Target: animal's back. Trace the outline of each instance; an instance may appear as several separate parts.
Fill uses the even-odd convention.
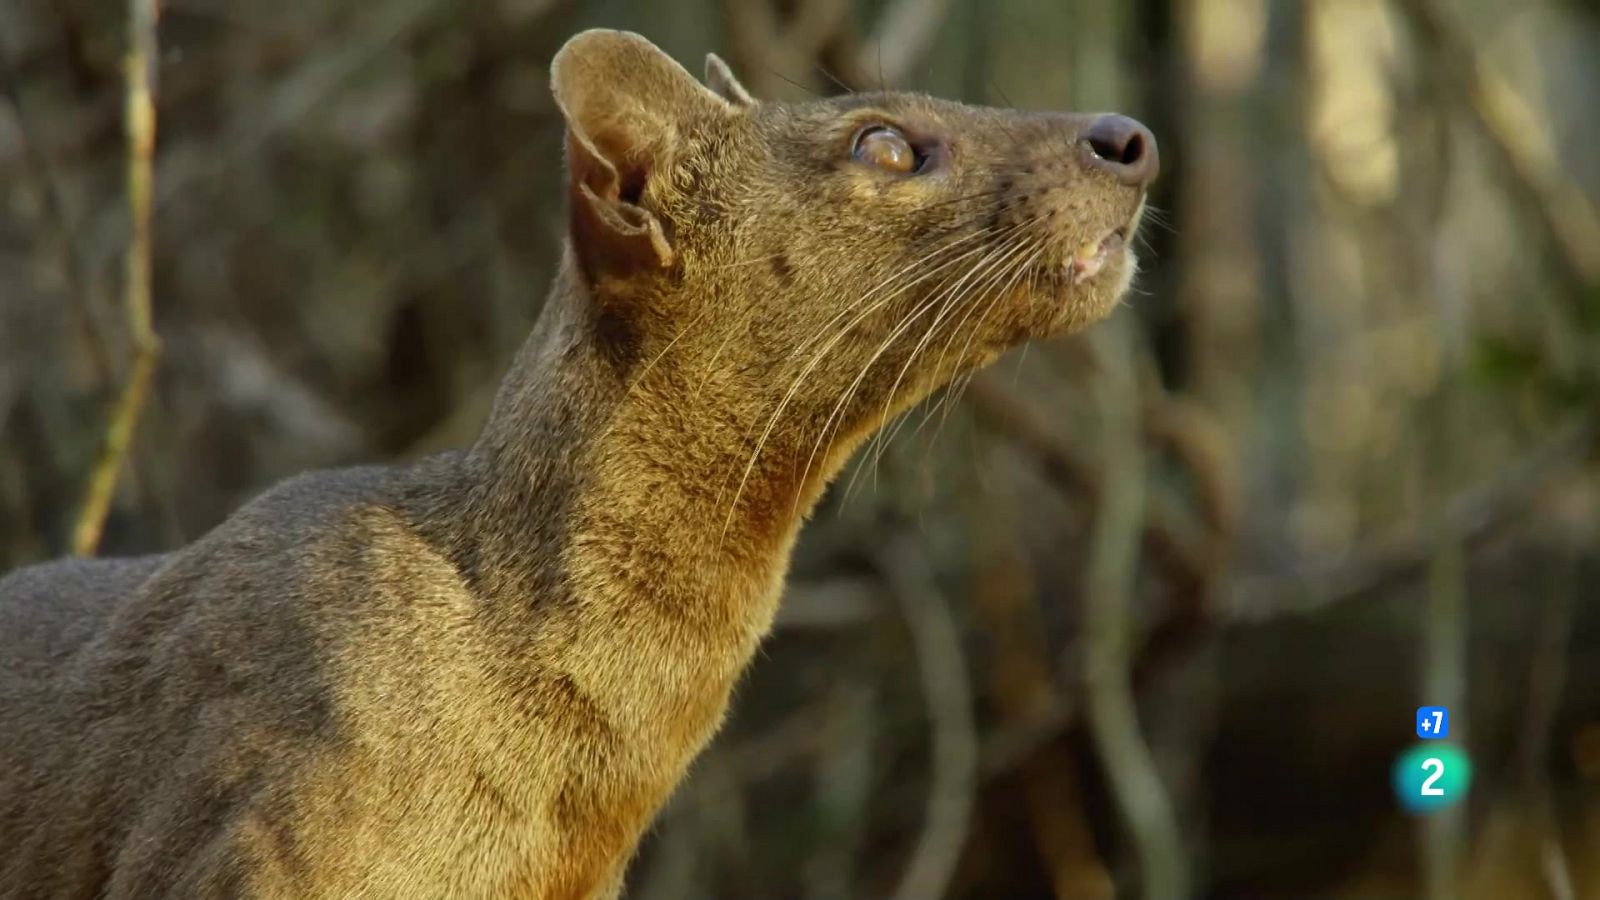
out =
[[[9,699],[15,689],[58,672],[65,661],[102,630],[119,601],[128,596],[167,558],[165,554],[123,559],[62,559],[27,567],[0,578],[0,669],[4,674],[0,687]]]
[[[337,603],[338,584],[327,585],[326,561],[343,553],[336,524],[386,477],[375,470],[346,470],[293,479],[261,497],[199,541],[175,553],[120,560],[64,560],[21,569],[0,580],[0,897],[232,896],[253,861],[241,856],[242,834],[272,802],[283,773],[317,749],[334,730],[329,683],[317,669],[323,642],[307,597]]]
[[[70,668],[84,647],[103,634],[120,601],[132,595],[146,578],[163,563],[164,555],[118,560],[60,560],[20,569],[0,580],[0,736],[0,845],[16,849],[0,866],[0,896],[88,892],[104,880],[102,864],[87,854],[78,859],[56,859],[55,846],[40,837],[58,830],[76,830],[89,823],[67,825],[66,818],[82,819],[87,810],[79,803],[42,809],[44,793],[71,771],[73,758],[82,752],[85,729],[73,727],[67,688]],[[53,869],[57,874],[46,883],[41,876]]]

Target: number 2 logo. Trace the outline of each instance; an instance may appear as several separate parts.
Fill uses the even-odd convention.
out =
[[[1395,795],[1405,809],[1414,813],[1430,813],[1464,800],[1470,788],[1473,767],[1470,758],[1458,748],[1445,743],[1430,741],[1410,747],[1398,757],[1391,768],[1391,778]]]
[[[1445,768],[1443,761],[1435,756],[1422,761],[1421,768],[1426,771],[1431,771],[1431,775],[1422,782],[1420,788],[1420,796],[1443,796],[1446,792],[1441,788],[1433,786],[1444,774]]]

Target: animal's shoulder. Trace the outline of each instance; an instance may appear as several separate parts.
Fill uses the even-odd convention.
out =
[[[314,576],[320,557],[346,556],[359,551],[361,529],[350,527],[367,509],[385,507],[389,497],[402,494],[405,470],[374,466],[316,471],[287,479],[264,491],[196,541],[170,553],[122,559],[60,559],[28,566],[0,578],[0,656],[12,672],[55,664],[113,625],[121,610],[125,619],[138,607],[164,621],[217,613],[216,603],[253,607],[267,617],[274,601],[299,594],[305,580]]]
[[[103,626],[121,599],[131,594],[167,558],[162,555],[117,559],[61,559],[25,567],[0,578],[0,654],[8,668],[50,663],[71,653],[89,639]]]

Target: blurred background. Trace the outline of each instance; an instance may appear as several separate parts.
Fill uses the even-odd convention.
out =
[[[954,401],[938,396],[847,469],[806,532],[777,629],[738,693],[732,718],[645,842],[627,891],[634,898],[1600,897],[1600,217],[1600,4],[1590,0],[632,0],[330,0],[169,0],[131,43],[129,8],[106,0],[8,0],[0,6],[0,571],[78,548],[129,555],[192,541],[266,484],[308,468],[415,457],[473,440],[498,375],[538,314],[562,235],[560,133],[545,74],[552,52],[580,27],[605,25],[642,31],[695,71],[714,49],[765,99],[898,87],[1004,106],[1125,110],[1156,130],[1164,163],[1136,292],[1110,321],[1083,335],[1013,353]],[[1476,763],[1470,796],[1449,812],[1419,819],[1396,806],[1389,766],[1412,743],[1418,705],[1449,706],[1452,738]],[[129,43],[147,46],[159,133],[150,199],[153,342],[142,338],[124,110]]]

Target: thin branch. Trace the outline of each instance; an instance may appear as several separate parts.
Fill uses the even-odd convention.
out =
[[[1139,729],[1133,689],[1133,632],[1131,612],[1145,507],[1145,481],[1139,423],[1138,391],[1125,336],[1105,356],[1107,361],[1094,381],[1103,439],[1103,495],[1092,535],[1086,580],[1084,634],[1086,713],[1090,732],[1112,794],[1138,853],[1145,897],[1163,900],[1187,896],[1187,867],[1172,805],[1160,780],[1150,749]],[[1114,324],[1101,332],[1107,339],[1120,333]]]
[[[1044,714],[1061,708],[1059,678],[1051,663],[1045,626],[1037,600],[1037,587],[1025,563],[1010,502],[1001,502],[999,493],[981,491],[974,521],[970,604],[979,615],[980,636],[994,662],[986,667],[988,678],[987,694],[998,711],[998,721],[985,730],[992,736],[1033,728]],[[1114,894],[1112,877],[1095,844],[1076,768],[1067,760],[1064,748],[1052,747],[1023,759],[1015,774],[1025,799],[1027,821],[1039,858],[1050,876],[1057,897],[1109,897]],[[980,768],[988,776],[994,743],[985,741]]]
[[[1546,765],[1562,695],[1567,686],[1569,649],[1573,632],[1573,621],[1579,595],[1579,548],[1575,542],[1561,547],[1559,560],[1548,580],[1551,592],[1543,601],[1529,665],[1528,692],[1518,753],[1522,789],[1533,801],[1537,825],[1543,832],[1540,855],[1541,869],[1552,899],[1567,900],[1575,896],[1571,865],[1561,843],[1561,827],[1555,814],[1553,779]]]
[[[1503,80],[1483,66],[1469,39],[1433,0],[1398,0],[1397,7],[1407,18],[1420,44],[1446,71],[1441,87],[1454,93],[1456,102],[1470,113],[1470,120],[1484,139],[1528,216],[1538,225],[1547,243],[1552,247],[1557,268],[1568,288],[1566,294],[1580,318],[1588,315],[1577,305],[1600,284],[1600,217],[1578,184],[1531,144],[1513,112],[1514,96]]]
[[[1226,628],[1263,621],[1285,614],[1309,614],[1334,604],[1374,595],[1393,585],[1423,575],[1438,537],[1428,540],[1420,523],[1336,559],[1305,567],[1293,574],[1242,578],[1233,585],[1230,598],[1215,618],[1162,622],[1144,643],[1135,677],[1136,685],[1161,670],[1164,661],[1179,658],[1214,627]],[[1469,553],[1513,525],[1558,477],[1600,450],[1600,426],[1587,418],[1561,430],[1553,440],[1506,468],[1500,477],[1458,493],[1437,520]],[[982,765],[985,780],[1006,774],[1065,731],[1077,726],[1082,710],[1072,704],[1056,702],[1026,723],[1015,723],[989,735],[985,743]]]
[[[850,895],[860,855],[873,823],[872,789],[875,770],[874,750],[879,719],[874,688],[868,685],[846,683],[836,687],[828,702],[830,713],[825,731],[828,737],[814,764],[815,813],[824,838],[805,866],[805,896],[809,898],[836,898]]]
[[[781,96],[784,92],[782,83],[809,93],[815,91],[820,58],[827,45],[842,36],[849,22],[849,4],[843,0],[805,0],[795,6],[787,18],[781,19],[769,0],[723,0],[721,6],[730,52],[743,77],[756,87],[757,96]],[[844,73],[851,85],[860,85],[859,73]]]
[[[966,397],[975,413],[986,425],[1010,439],[1015,446],[1034,458],[1045,476],[1074,501],[1081,503],[1092,517],[1103,500],[1102,476],[1071,447],[1058,440],[1037,414],[999,381],[983,374],[974,379]],[[1209,540],[1194,534],[1196,529],[1185,526],[1173,504],[1152,497],[1152,508],[1142,517],[1143,545],[1158,561],[1170,566],[1184,583],[1205,587],[1216,567],[1216,546],[1221,540]]]
[[[1468,601],[1466,552],[1463,541],[1439,520],[1447,513],[1448,486],[1461,482],[1459,448],[1471,439],[1462,384],[1465,350],[1460,320],[1465,301],[1457,281],[1442,276],[1440,234],[1453,158],[1448,143],[1449,122],[1427,90],[1418,92],[1397,79],[1390,87],[1409,131],[1399,153],[1403,181],[1396,198],[1394,246],[1405,255],[1392,282],[1402,295],[1409,294],[1433,309],[1442,369],[1434,390],[1418,411],[1424,458],[1429,462],[1422,489],[1432,495],[1435,519],[1426,530],[1434,536],[1428,568],[1426,607],[1421,611],[1419,704],[1463,708],[1468,702],[1467,657],[1471,615]],[[1458,807],[1418,820],[1419,858],[1424,895],[1435,900],[1459,897],[1468,835],[1464,810]],[[1458,729],[1451,737],[1470,743],[1467,729]]]
[[[882,13],[872,36],[859,48],[855,65],[857,71],[876,73],[886,87],[903,84],[936,36],[946,16],[949,0],[899,0]]]
[[[844,0],[807,0],[798,6],[785,26],[784,41],[797,58],[805,60],[815,60],[828,42],[834,39],[846,25],[850,13],[849,3]]]
[[[83,339],[94,375],[102,381],[109,381],[111,369],[105,340],[92,309],[89,277],[71,225],[57,174],[40,149],[23,101],[19,77],[5,49],[0,46],[0,92],[13,108],[23,164],[40,186],[42,215],[60,243],[63,273],[73,300],[72,307],[75,323]]]
[[[969,674],[957,626],[946,598],[935,584],[927,561],[911,536],[898,535],[876,560],[890,589],[900,603],[912,638],[931,724],[933,769],[928,789],[926,818],[914,852],[894,894],[899,900],[934,900],[944,895],[965,844],[978,778],[978,747]]]
[[[138,420],[146,401],[160,348],[152,323],[151,305],[153,160],[156,137],[156,88],[158,0],[130,0],[130,47],[126,61],[126,124],[128,143],[128,198],[131,221],[131,236],[127,254],[125,304],[132,341],[133,357],[128,379],[108,423],[101,448],[88,479],[83,504],[73,532],[72,549],[78,555],[92,555],[98,546],[123,462],[127,455]]]
[[[1223,617],[1228,622],[1258,620],[1289,612],[1308,613],[1345,600],[1372,595],[1397,582],[1416,577],[1424,571],[1440,538],[1455,540],[1468,552],[1499,534],[1525,513],[1542,490],[1558,476],[1600,451],[1600,423],[1590,416],[1563,427],[1554,438],[1504,469],[1497,478],[1457,493],[1434,522],[1445,534],[1428,537],[1428,523],[1420,523],[1360,547],[1335,560],[1307,566],[1292,575],[1247,577],[1236,583]]]
[[[848,4],[839,0],[803,0],[794,7],[790,16],[781,20],[768,0],[722,0],[721,6],[731,52],[748,78],[758,86],[758,95],[782,90],[775,80],[789,81],[791,76],[811,82],[822,56],[829,56],[838,68],[826,76],[854,90],[868,84],[889,89],[905,82],[928,49],[948,15],[949,0],[898,0],[882,12],[871,35],[863,38],[852,28]],[[809,92],[811,84],[790,83]],[[838,54],[829,53],[830,44],[839,48]]]
[[[819,706],[807,706],[793,713],[776,725],[741,743],[731,745],[726,752],[725,767],[739,773],[742,780],[753,783],[769,778],[796,760],[819,751],[826,736],[827,709]]]
[[[1468,614],[1464,550],[1461,541],[1445,533],[1437,540],[1428,570],[1428,598],[1423,618],[1421,703],[1460,709],[1466,705],[1466,666]],[[1460,866],[1464,853],[1466,822],[1459,806],[1418,821],[1421,844],[1421,864],[1425,894],[1431,900],[1449,900],[1460,895]],[[1455,727],[1452,736],[1461,742],[1468,739]]]

